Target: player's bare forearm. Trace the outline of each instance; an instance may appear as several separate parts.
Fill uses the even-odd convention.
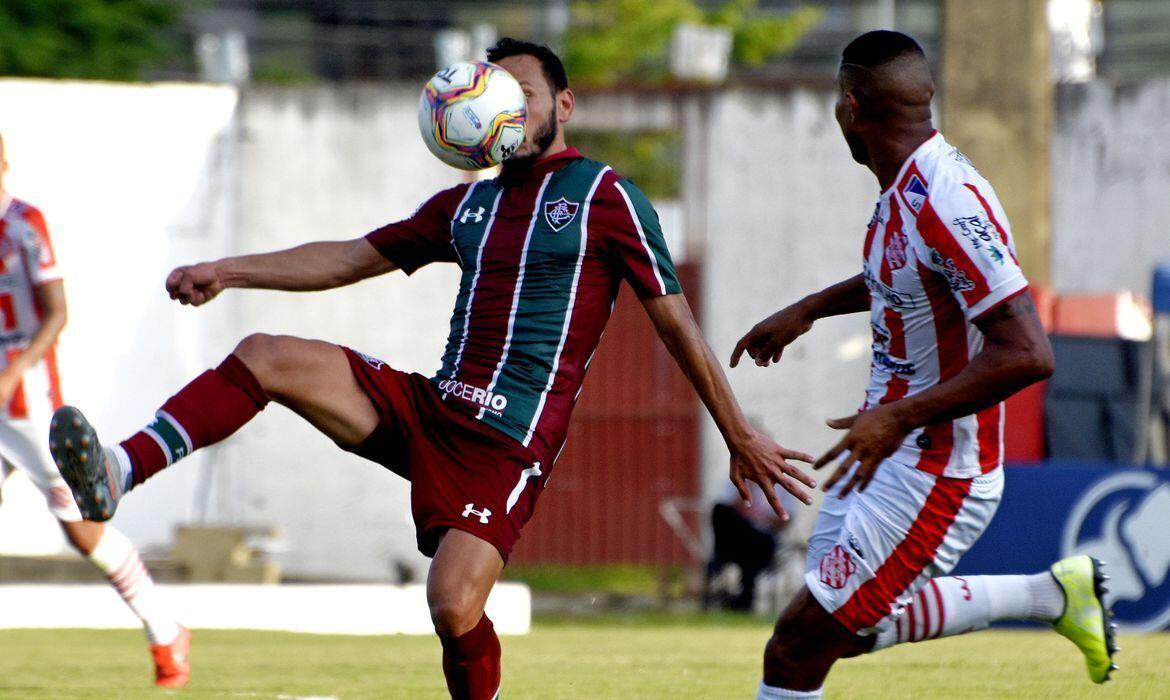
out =
[[[814,322],[820,318],[864,311],[869,308],[869,293],[862,275],[858,275],[804,298],[797,302],[776,312],[758,323],[741,338],[733,351],[730,363],[731,367],[736,367],[745,351],[759,366],[765,367],[780,360],[786,347],[802,335],[810,330]]]
[[[262,254],[228,258],[217,263],[225,287],[268,289],[284,291],[318,291],[344,286],[394,269],[392,264],[363,239],[346,241],[327,241],[307,243],[290,249]]]
[[[1036,312],[1030,292],[1024,293],[993,309],[976,322],[985,339],[983,349],[954,377],[920,393],[889,405],[899,419],[911,429],[969,415],[990,407],[1032,384],[1050,376],[1054,368],[1054,360],[1051,347]]]
[[[863,274],[860,274],[830,286],[803,299],[795,304],[803,309],[810,321],[841,315],[868,311],[870,307],[870,294]]]
[[[953,377],[918,394],[847,417],[829,421],[830,427],[850,432],[812,465],[817,470],[843,454],[848,455],[824,484],[826,491],[842,479],[848,478],[840,490],[839,497],[844,498],[855,486],[863,491],[880,464],[895,451],[909,433],[916,428],[970,415],[996,404],[1023,388],[1052,374],[1054,363],[1052,352],[1028,292],[1000,305],[974,323],[984,335],[984,347],[964,368]]]
[[[751,427],[732,393],[726,377],[704,339],[683,294],[675,294],[642,300],[643,304],[663,343],[694,388],[728,444],[745,438]]]
[[[288,291],[319,291],[343,286],[397,269],[364,238],[347,241],[315,242],[276,252],[232,257],[213,262],[181,267],[171,272],[166,281],[166,288],[172,299],[196,306],[206,303],[227,288],[246,288]]]
[[[779,485],[806,503],[811,503],[811,497],[801,488],[801,484],[815,488],[815,481],[785,460],[811,461],[811,456],[783,448],[759,432],[748,422],[735,398],[725,375],[704,339],[682,294],[643,299],[643,304],[665,346],[689,380],[723,436],[730,452],[730,478],[745,501],[750,502],[750,495],[745,480],[751,480],[760,485],[770,505],[784,521],[789,517],[779,500],[774,486]]]
[[[35,291],[38,307],[41,311],[41,323],[23,351],[10,362],[9,366],[14,372],[23,373],[41,360],[58,339],[67,322],[67,308],[62,280],[55,280],[36,286]]]

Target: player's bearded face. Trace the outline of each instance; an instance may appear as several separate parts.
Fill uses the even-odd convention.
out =
[[[557,108],[555,100],[544,115],[539,115],[530,109],[527,120],[525,141],[507,163],[521,165],[535,161],[556,139],[560,127],[557,117]]]

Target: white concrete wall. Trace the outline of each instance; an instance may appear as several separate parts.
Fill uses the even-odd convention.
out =
[[[1170,260],[1170,113],[1170,77],[1133,85],[1116,86],[1101,82],[1062,86],[1058,92],[1057,123],[1052,145],[1053,210],[1052,281],[1057,292],[1106,292],[1129,289],[1148,296],[1154,264]]]
[[[703,327],[718,358],[728,358],[736,342],[756,321],[807,294],[858,273],[865,228],[880,189],[870,172],[853,162],[832,115],[833,95],[800,90],[786,93],[727,92],[714,98],[708,115],[705,174],[691,180],[697,187],[686,196],[704,199],[702,258],[704,262]],[[853,413],[862,401],[868,364],[869,326],[863,315],[819,321],[811,332],[788,349],[780,363],[762,370],[749,360],[728,373],[733,387],[747,414],[759,420],[782,445],[819,455],[837,439],[823,420]],[[728,456],[714,422],[706,420],[703,437],[704,496],[711,499],[725,489]],[[810,525],[812,509],[798,508],[801,525]]]
[[[353,238],[409,214],[436,190],[458,183],[463,174],[439,162],[424,148],[416,127],[417,92],[412,89],[342,88],[327,90],[255,90],[245,93],[241,113],[243,156],[239,253],[273,250],[313,240]],[[399,562],[421,573],[426,561],[416,551],[406,482],[377,465],[345,453],[288,410],[274,405],[217,452],[216,516],[228,520],[279,524],[291,549],[281,559],[289,572],[305,575],[386,580]],[[283,333],[346,344],[383,359],[399,369],[429,374],[438,367],[459,278],[454,265],[435,265],[409,278],[399,273],[340,290],[307,295],[267,292],[234,292],[221,301],[236,310],[231,333],[217,341],[220,356],[249,332]]]
[[[208,338],[229,321],[230,306],[211,308],[199,316],[177,313],[162,288],[167,270],[194,256],[223,256],[234,233],[231,217],[236,198],[231,183],[239,165],[228,133],[238,96],[232,89],[185,85],[125,85],[0,79],[0,130],[4,134],[11,170],[5,184],[12,193],[37,205],[45,212],[65,278],[70,320],[59,346],[64,399],[81,407],[106,435],[119,436],[144,424],[163,397],[161,387],[175,387],[206,365]],[[186,467],[162,474],[141,494],[129,496],[115,523],[142,544],[160,544],[170,540],[173,526],[191,516],[191,496],[207,457],[197,454]],[[7,537],[17,527],[21,538],[38,539],[48,534],[62,547],[54,524],[40,506],[39,517],[22,523],[2,522]]]

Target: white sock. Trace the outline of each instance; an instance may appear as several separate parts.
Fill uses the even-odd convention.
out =
[[[158,599],[156,588],[135,547],[123,534],[106,523],[102,536],[88,558],[103,573],[128,606],[142,621],[147,637],[151,644],[171,644],[180,632],[177,623],[164,612],[164,607]]]
[[[928,581],[893,624],[879,632],[874,651],[904,642],[915,642],[980,630],[999,620],[1034,620],[1052,622],[1063,612],[1064,592],[1049,573],[1031,575],[975,576],[969,577],[941,577]]]
[[[799,691],[769,686],[761,682],[757,694],[757,700],[807,699],[818,699],[823,697],[823,687],[810,691]]]
[[[118,472],[120,479],[123,493],[129,492],[133,486],[133,480],[132,463],[129,456],[123,448],[118,444],[108,450],[109,456],[114,467]]]

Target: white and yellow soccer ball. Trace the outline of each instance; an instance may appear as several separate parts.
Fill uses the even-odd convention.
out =
[[[519,84],[513,76],[497,65],[482,61],[456,63],[436,73],[424,87],[420,100],[418,114],[420,131],[429,150],[445,163],[464,170],[479,170],[500,164],[514,153],[524,141],[526,116],[525,97]]]

